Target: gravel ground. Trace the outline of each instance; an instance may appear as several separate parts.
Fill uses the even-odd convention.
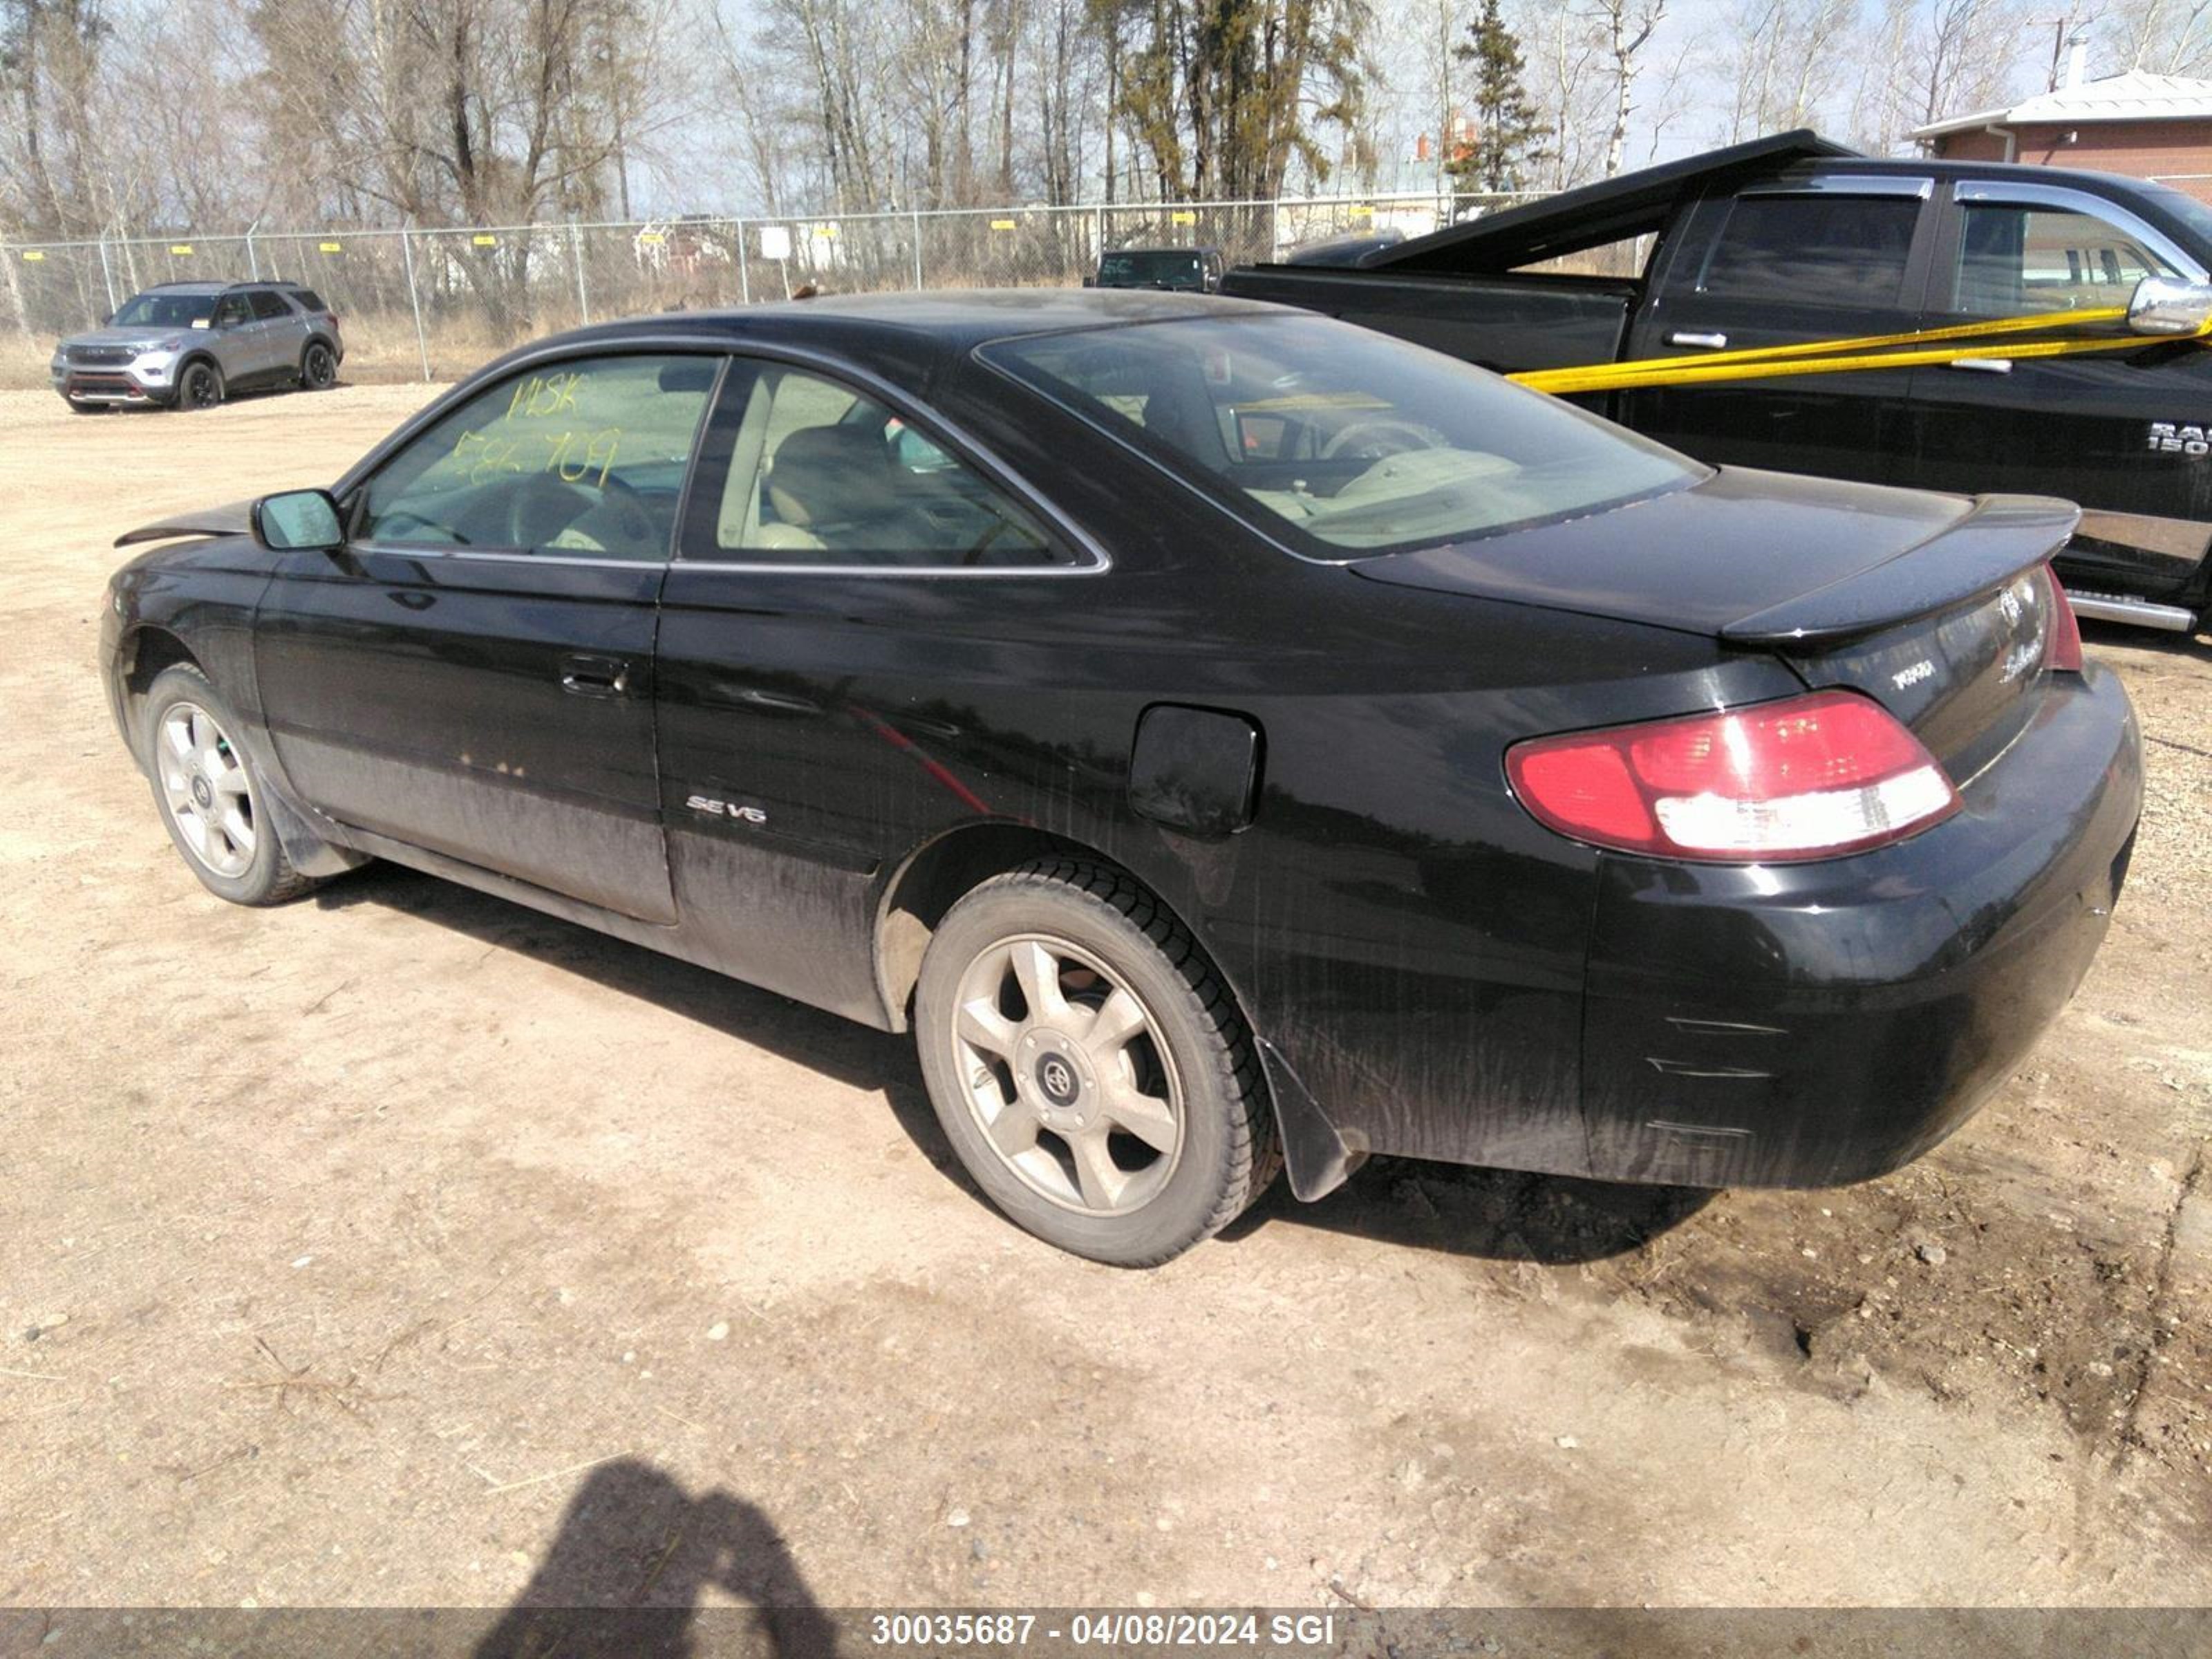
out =
[[[0,1603],[503,1605],[522,1593],[937,1604],[2141,1604],[2202,1600],[2212,1530],[2212,1234],[2202,1168],[2211,1126],[2212,650],[2098,629],[2090,647],[2127,677],[2151,743],[2149,809],[2109,945],[2073,1006],[1985,1111],[1938,1152],[1888,1179],[1832,1193],[1687,1194],[1381,1161],[1315,1207],[1277,1193],[1226,1237],[1155,1274],[1118,1273],[1062,1257],[1011,1231],[951,1172],[904,1043],[455,887],[378,867],[270,914],[221,905],[176,860],[109,726],[93,671],[96,607],[116,533],[158,513],[328,478],[426,395],[416,387],[248,400],[204,416],[72,417],[44,394],[0,394],[0,688],[9,712],[0,1045]]]

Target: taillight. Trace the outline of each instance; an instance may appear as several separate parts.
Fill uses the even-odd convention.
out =
[[[1855,693],[1829,690],[1735,710],[1533,739],[1509,749],[1505,763],[1515,794],[1538,821],[1570,837],[1618,850],[1706,861],[1791,861],[1831,857],[1893,842],[1949,817],[1960,805],[1948,776],[1914,735],[1878,703]]]
[[[2045,665],[2051,672],[2080,673],[2083,671],[2083,649],[2077,618],[2055,570],[2046,564],[2043,571],[2049,587],[2051,635]]]

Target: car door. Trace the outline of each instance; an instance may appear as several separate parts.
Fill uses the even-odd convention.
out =
[[[282,771],[305,799],[340,821],[650,922],[675,919],[661,822],[651,696],[657,608],[694,443],[722,362],[718,356],[643,351],[556,356],[520,368],[427,419],[345,491],[349,543],[339,553],[286,556],[256,616],[255,660],[259,689]]]
[[[1626,356],[1633,358],[1677,357],[1906,331],[1914,327],[1926,278],[1931,179],[1816,173],[1707,198],[1692,210],[1658,279],[1655,301],[1637,318]],[[1911,374],[1906,369],[1718,381],[1624,392],[1616,411],[1626,423],[1705,461],[1881,482],[1899,482],[1893,453]]]
[[[209,322],[213,348],[226,385],[238,386],[250,386],[259,372],[258,365],[264,361],[261,349],[262,325],[255,319],[251,303],[244,289],[232,289],[219,297]]]
[[[268,289],[250,290],[249,300],[256,320],[258,366],[256,374],[275,378],[296,373],[300,366],[305,342],[304,319],[282,295]]]
[[[1967,360],[1914,374],[1911,443],[1922,457],[1921,483],[1964,492],[2017,490],[2066,495],[2085,508],[2081,533],[2070,550],[2069,572],[2124,592],[2160,597],[2186,584],[2212,539],[2212,467],[2205,460],[2206,410],[2212,402],[2212,359],[2197,342],[2142,337],[2136,348],[2041,359],[2008,356],[2001,340]],[[1966,178],[1950,189],[1926,320],[1930,326],[2126,306],[2137,283],[2150,275],[2205,282],[2206,267],[2164,233],[2122,205],[2082,190],[2038,181]],[[2094,332],[2125,337],[2123,326],[2104,323]],[[2182,428],[2193,428],[2197,447],[2192,454]]]
[[[1019,484],[884,388],[834,370],[757,356],[734,360],[702,447],[677,558],[664,591],[655,690],[663,791],[678,906],[702,956],[758,984],[863,1019],[880,1018],[872,972],[876,881],[890,863],[941,831],[975,818],[1012,815],[991,780],[992,729],[1023,726],[1042,666],[1030,639],[1084,601],[1082,575],[1104,562],[1056,529]]]

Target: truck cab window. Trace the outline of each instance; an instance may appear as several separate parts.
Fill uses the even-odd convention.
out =
[[[1888,306],[1901,303],[1906,262],[1923,204],[1916,198],[1824,194],[1746,196],[1731,204],[1725,224],[1707,254],[1697,286],[1701,293],[1720,296],[1802,302],[1809,295],[1836,306]]]
[[[2179,274],[2124,230],[2090,214],[2014,204],[1972,203],[1964,207],[1960,254],[1953,289],[1953,310],[1966,316],[1995,318],[2127,305],[2136,284],[2147,276]]]

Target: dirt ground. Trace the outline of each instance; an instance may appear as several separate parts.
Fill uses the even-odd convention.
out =
[[[929,1604],[2132,1604],[2203,1601],[2212,1577],[2212,646],[2094,629],[2090,647],[2127,677],[2149,738],[2150,800],[2130,885],[2103,956],[2072,1007],[1988,1109],[1936,1154],[1884,1181],[1832,1193],[1687,1194],[1381,1161],[1319,1206],[1276,1193],[1226,1237],[1152,1274],[1097,1268],[1030,1242],[988,1210],[950,1165],[904,1042],[433,879],[375,866],[275,913],[227,908],[186,873],[110,726],[94,671],[97,609],[118,532],[164,512],[330,478],[428,394],[422,386],[247,401],[204,416],[72,416],[45,393],[0,393],[0,706],[9,711],[0,836],[0,1604],[502,1605],[548,1571],[571,1594]]]

